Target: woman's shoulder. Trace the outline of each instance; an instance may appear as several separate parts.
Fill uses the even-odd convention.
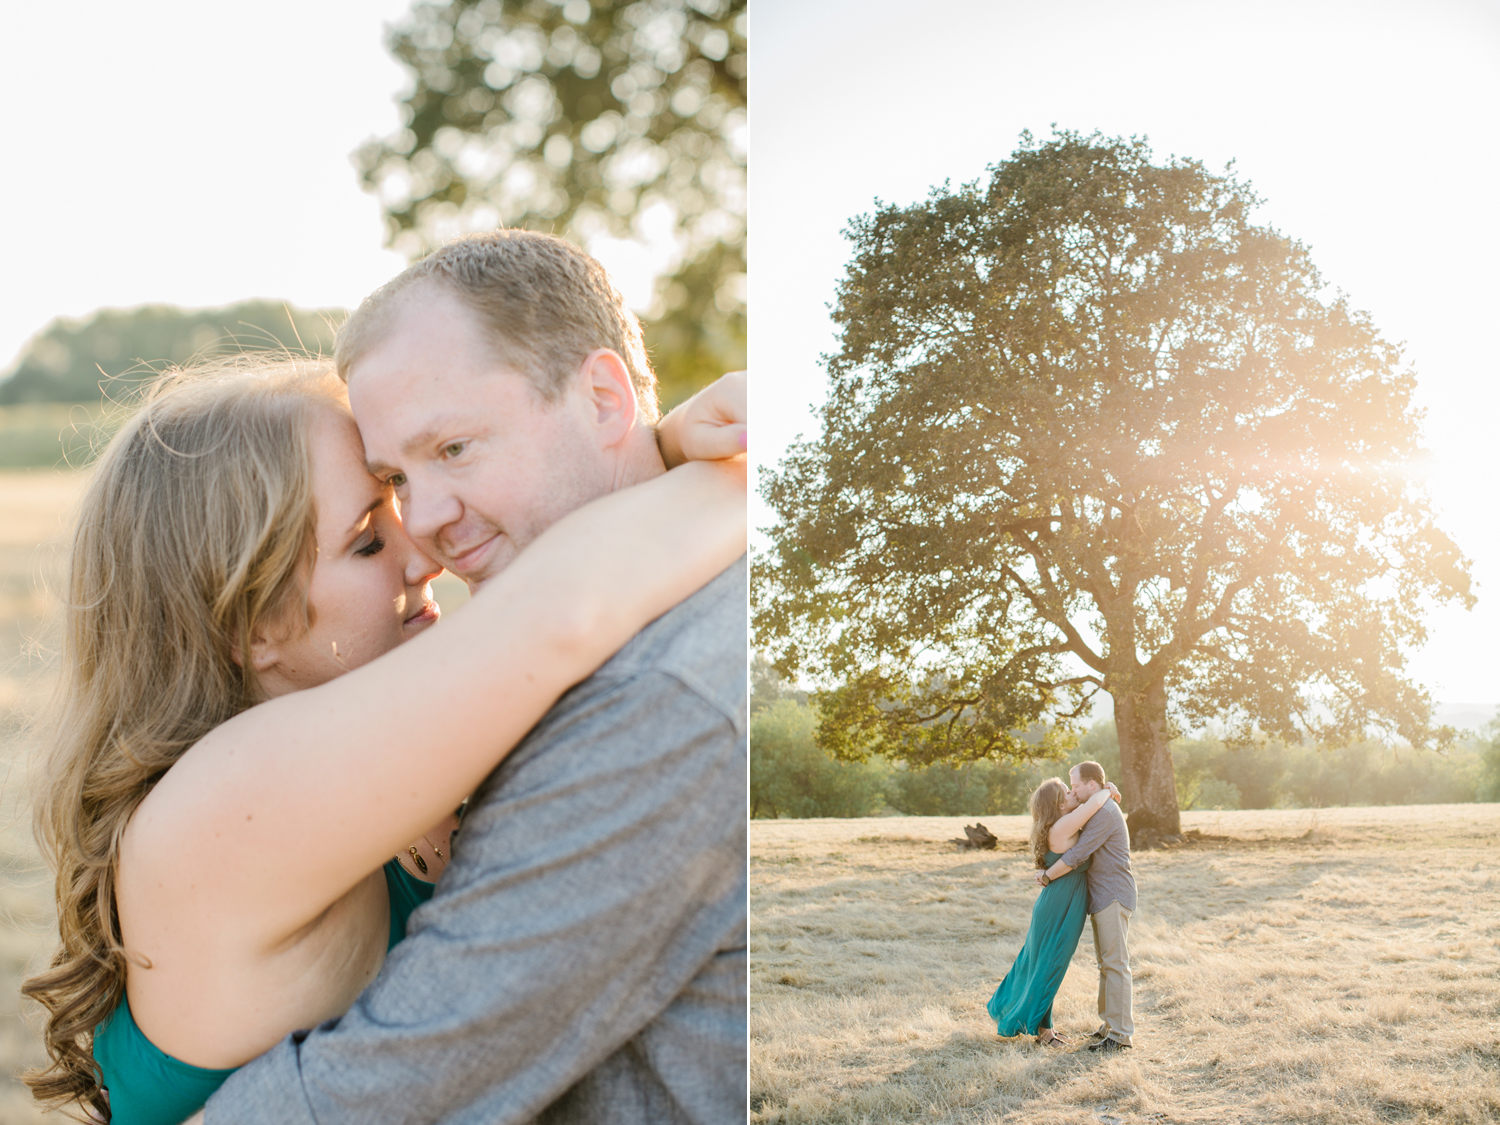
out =
[[[1082,833],[1074,832],[1060,839],[1054,834],[1049,837],[1049,850],[1060,856],[1075,844],[1076,844]]]

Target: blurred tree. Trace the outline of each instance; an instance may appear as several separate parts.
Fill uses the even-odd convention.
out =
[[[1077,746],[1068,757],[1067,766],[1056,775],[1065,780],[1072,766],[1085,761],[1094,761],[1101,765],[1108,780],[1118,783],[1121,776],[1121,763],[1118,733],[1112,720],[1101,720],[1091,724],[1078,741]]]
[[[1473,603],[1466,559],[1436,524],[1410,464],[1420,451],[1413,375],[1364,314],[1330,298],[1303,245],[1249,221],[1256,199],[1247,185],[1183,159],[1155,165],[1146,143],[1061,132],[1044,143],[1030,138],[981,185],[939,188],[913,207],[880,206],[846,230],[855,250],[833,314],[842,331],[819,438],[796,445],[761,488],[779,518],[754,575],[757,640],[787,677],[802,673],[831,687],[817,695],[821,742],[847,757],[876,752],[923,761],[1040,753],[1020,736],[1047,714],[1074,721],[1100,690],[1112,695],[1131,833],[1179,831],[1170,742],[1176,729],[1218,720],[1237,743],[1259,732],[1345,745],[1376,729],[1421,745],[1453,737],[1432,725],[1430,699],[1402,673],[1431,602]]]
[[[413,88],[403,101],[406,127],[359,150],[357,160],[365,186],[378,195],[386,212],[390,244],[413,259],[463,231],[507,225],[567,234],[584,244],[600,235],[675,241],[676,261],[660,282],[644,330],[668,405],[728,369],[743,367],[745,352],[745,210],[746,0],[454,0],[448,4],[422,3],[389,35],[390,50],[411,73]]]
[[[873,814],[882,802],[886,767],[880,762],[845,763],[833,759],[814,742],[816,716],[807,706],[785,697],[751,718],[750,791],[752,817],[855,817]]]
[[[944,816],[1017,815],[1028,813],[1029,796],[1043,778],[1066,772],[1055,759],[1026,762],[988,760],[956,764],[936,763],[922,768],[893,770],[886,779],[886,796],[891,808],[908,815]]]
[[[81,320],[58,318],[27,343],[14,371],[0,383],[0,404],[31,402],[98,402],[102,395],[120,402],[134,387],[168,364],[177,365],[225,351],[279,349],[328,354],[331,350],[335,326],[347,315],[343,309],[305,310],[270,301],[250,301],[219,309],[185,309],[168,305],[151,305],[128,309],[102,309]]]
[[[1205,785],[1217,782],[1216,769],[1226,750],[1219,741],[1205,738],[1187,739],[1173,740],[1171,748],[1174,781],[1179,808],[1184,810],[1205,807],[1198,799]]]
[[[792,700],[804,706],[807,701],[806,693],[787,684],[779,677],[770,661],[762,653],[756,652],[752,654],[750,666],[750,713],[752,717],[784,698]]]
[[[1242,801],[1239,789],[1234,783],[1215,778],[1208,778],[1203,781],[1198,790],[1191,808],[1202,810],[1235,810],[1242,807]]]
[[[1260,739],[1249,745],[1236,746],[1220,757],[1216,766],[1215,777],[1232,785],[1240,795],[1239,808],[1271,808],[1277,806],[1286,769],[1286,748],[1279,740]]]
[[[1487,731],[1490,737],[1481,744],[1481,758],[1477,780],[1477,800],[1487,802],[1500,801],[1500,715],[1488,725]]]
[[[919,768],[894,770],[886,780],[886,796],[892,808],[906,815],[921,816],[955,815],[962,816],[994,815],[1000,811],[993,807],[986,767],[996,764],[987,762],[939,763]]]

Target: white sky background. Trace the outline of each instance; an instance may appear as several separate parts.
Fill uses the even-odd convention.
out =
[[[827,384],[817,356],[838,346],[827,310],[850,255],[840,230],[879,199],[899,206],[918,202],[936,184],[987,178],[986,167],[1011,155],[1024,128],[1045,139],[1052,126],[1110,135],[1147,135],[1158,158],[1189,156],[1220,172],[1230,159],[1266,201],[1257,218],[1304,242],[1326,280],[1368,311],[1386,338],[1407,343],[1407,360],[1418,370],[1439,522],[1471,557],[1481,602],[1472,613],[1449,609],[1433,614],[1429,644],[1413,658],[1414,675],[1444,703],[1500,703],[1494,644],[1500,636],[1500,518],[1495,467],[1500,451],[1500,361],[1494,340],[1500,323],[1500,145],[1500,5],[1488,0],[1307,0],[1238,5],[1156,0],[1037,3],[1032,0],[933,0],[918,6],[889,0],[751,0],[750,345],[756,463],[776,464],[797,434],[813,434]],[[773,522],[758,498],[751,507],[755,527]]]
[[[58,315],[81,317],[99,308],[162,302],[209,308],[254,298],[282,299],[305,307],[352,306],[406,265],[405,258],[383,249],[384,231],[377,199],[362,191],[350,155],[368,138],[387,135],[400,125],[396,101],[407,75],[384,48],[383,26],[402,21],[412,0],[262,0],[250,5],[171,0],[125,3],[81,0],[69,4],[9,3],[0,24],[7,59],[0,71],[0,99],[7,107],[0,213],[6,214],[4,298],[0,302],[0,373],[10,368],[30,337]],[[628,245],[597,248],[632,306],[644,307],[650,299],[650,255]]]
[[[58,315],[83,316],[99,307],[164,302],[204,308],[255,298],[284,299],[307,307],[351,306],[406,264],[385,250],[378,202],[361,191],[349,155],[363,141],[399,126],[394,98],[405,74],[384,49],[381,25],[405,14],[408,0],[267,0],[248,6],[164,0],[133,4],[82,0],[76,4],[8,4],[3,24],[7,63],[0,71],[0,91],[7,106],[5,175],[0,178],[0,210],[7,214],[5,298],[0,303],[0,369],[8,368],[31,336]]]

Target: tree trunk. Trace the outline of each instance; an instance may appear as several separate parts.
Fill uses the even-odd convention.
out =
[[[1122,771],[1120,785],[1125,806],[1130,810],[1127,817],[1132,845],[1150,846],[1162,836],[1180,835],[1180,822],[1173,767],[1167,732],[1165,684],[1160,680],[1150,683],[1137,683],[1112,692]]]

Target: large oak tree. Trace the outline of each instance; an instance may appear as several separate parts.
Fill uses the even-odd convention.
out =
[[[1436,740],[1429,697],[1405,675],[1406,652],[1424,640],[1423,614],[1433,601],[1472,603],[1466,559],[1437,525],[1412,466],[1420,451],[1413,374],[1365,315],[1328,290],[1302,244],[1251,220],[1257,200],[1245,183],[1189,160],[1155,162],[1145,142],[1062,133],[1023,145],[983,183],[940,188],[914,207],[880,206],[848,227],[854,251],[834,307],[842,345],[826,362],[831,383],[819,437],[796,445],[762,487],[778,518],[757,568],[754,598],[758,639],[784,673],[821,683],[822,743],[848,758],[878,750],[917,762],[1037,754],[1043,723],[1081,717],[1099,691],[1112,696],[1132,831],[1179,831],[1169,742],[1174,729],[1214,721],[1234,740],[1263,734],[1341,744],[1377,730],[1422,745]]]

